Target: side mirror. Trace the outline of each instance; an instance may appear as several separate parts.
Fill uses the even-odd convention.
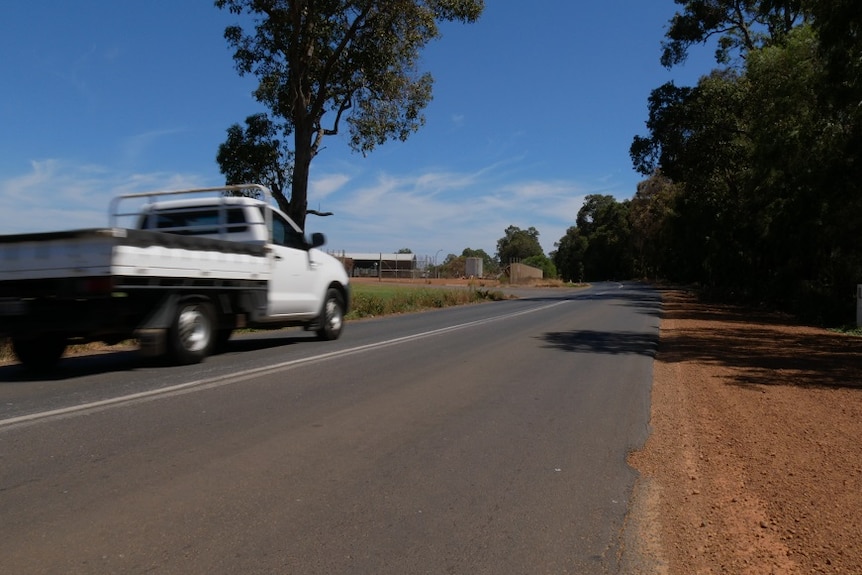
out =
[[[326,240],[324,234],[317,232],[311,234],[310,248],[316,248],[321,246],[325,244]]]

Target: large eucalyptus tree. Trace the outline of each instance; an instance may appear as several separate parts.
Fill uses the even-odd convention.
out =
[[[236,164],[250,161],[247,154],[258,151],[268,156],[270,165],[265,174],[281,174],[268,180],[281,206],[303,228],[307,209],[307,191],[311,160],[319,153],[324,137],[339,134],[346,122],[352,150],[367,153],[392,138],[404,140],[424,124],[423,110],[432,98],[432,76],[419,70],[419,53],[426,44],[440,35],[438,24],[443,21],[474,22],[484,10],[484,0],[214,0],[217,7],[246,18],[248,29],[241,24],[226,27],[225,37],[234,52],[233,57],[239,74],[258,78],[255,98],[266,107],[270,127],[252,118],[247,130],[235,125],[219,152],[219,162],[225,176],[247,173]]]

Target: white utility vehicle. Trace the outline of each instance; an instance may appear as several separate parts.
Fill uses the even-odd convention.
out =
[[[100,341],[110,344],[137,338],[143,355],[164,356],[179,364],[198,363],[228,340],[234,329],[298,326],[315,331],[322,340],[339,338],[350,301],[349,279],[341,262],[318,249],[325,242],[322,234],[314,233],[309,240],[290,218],[273,206],[270,190],[257,184],[117,196],[110,204],[108,228],[0,236],[0,337],[9,337],[18,360],[28,368],[43,370],[55,366],[69,343]],[[123,219],[135,221],[127,227],[117,225]],[[134,203],[138,206],[131,212],[122,212]]]

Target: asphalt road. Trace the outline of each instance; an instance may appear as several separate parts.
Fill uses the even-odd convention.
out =
[[[141,363],[133,352],[67,360],[50,380],[29,379],[17,366],[0,367],[0,569],[3,573],[360,574],[495,574],[623,573],[633,561],[625,530],[635,474],[626,464],[626,454],[647,439],[653,356],[658,342],[660,296],[645,286],[606,283],[583,290],[530,291],[522,299],[349,323],[341,340],[320,343],[299,332],[257,334],[232,340],[229,350],[199,365],[179,368]]]

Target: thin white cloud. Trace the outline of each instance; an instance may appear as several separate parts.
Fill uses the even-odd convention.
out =
[[[539,230],[541,245],[548,253],[573,223],[587,193],[600,193],[579,183],[565,180],[519,181],[513,178],[517,171],[504,163],[468,172],[429,170],[397,174],[381,172],[364,178],[359,175],[348,176],[349,170],[319,176],[312,181],[310,199],[312,203],[324,200],[321,207],[336,214],[331,217],[308,216],[307,231],[323,231],[329,238],[328,249],[342,251],[392,251],[407,247],[417,253],[432,256],[438,252],[460,254],[464,248],[483,249],[493,256],[497,242],[509,225]],[[107,210],[110,199],[118,194],[219,185],[193,174],[120,172],[100,165],[75,165],[54,159],[32,162],[27,171],[0,182],[0,234],[105,226],[108,222]]]
[[[532,226],[539,230],[541,243],[546,251],[552,251],[554,243],[564,235],[566,229],[572,225],[587,193],[585,186],[567,180],[511,182],[512,173],[499,165],[492,169],[486,167],[470,173],[447,172],[431,170],[410,174],[379,173],[369,180],[354,179],[352,188],[341,190],[337,196],[332,196],[329,208],[335,212],[335,218],[321,220],[311,219],[306,223],[314,231],[324,231],[330,238],[330,248],[341,251],[387,251],[408,247],[417,253],[432,254],[441,249],[446,253],[460,253],[464,248],[483,249],[493,255],[498,240],[510,224],[525,229]]]
[[[31,161],[29,171],[0,181],[0,234],[34,232],[105,226],[108,222],[108,206],[111,198],[118,194],[187,188],[206,185],[199,176],[187,174],[165,173],[121,173],[96,165],[74,165],[55,159]]]
[[[312,179],[309,183],[309,195],[310,199],[319,200],[327,197],[341,189],[352,179],[347,174],[337,173],[325,175],[321,177]]]
[[[461,174],[449,172],[438,172],[423,173],[416,177],[408,177],[405,182],[413,185],[417,191],[435,194],[453,190],[463,190],[467,188],[477,181],[478,174],[470,173]]]
[[[545,182],[533,181],[512,184],[506,191],[509,195],[503,197],[502,202],[515,202],[528,207],[531,214],[541,214],[544,218],[562,220],[574,222],[575,218],[583,203],[585,196],[594,191],[585,191],[583,186],[572,182],[562,181],[553,181]]]

